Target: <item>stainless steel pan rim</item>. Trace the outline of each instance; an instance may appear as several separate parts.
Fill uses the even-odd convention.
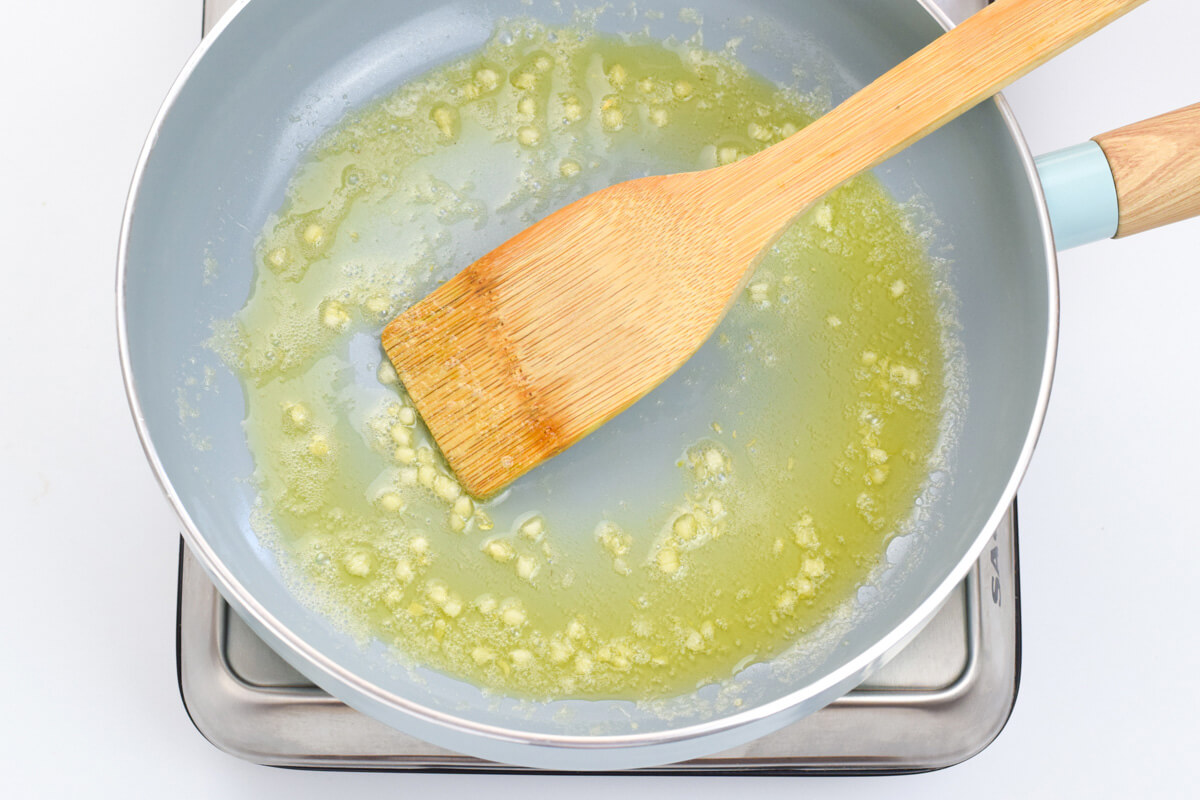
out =
[[[267,610],[217,556],[189,514],[166,473],[149,433],[132,368],[127,326],[126,291],[127,263],[133,214],[148,159],[155,148],[162,125],[197,64],[250,0],[239,0],[185,63],[157,114],[136,165],[123,217],[118,251],[116,288],[118,345],[124,383],[135,427],[158,483],[183,524],[186,544],[230,603],[266,640],[281,645],[290,662],[318,684],[346,687],[358,697],[346,699],[350,705],[379,705],[401,710],[421,723],[417,735],[450,748],[462,749],[458,737],[447,738],[451,732],[482,738],[474,754],[536,766],[562,766],[541,751],[631,751],[617,758],[568,768],[614,769],[648,765],[713,751],[720,734],[745,728],[761,736],[821,707],[850,689],[912,638],[969,571],[1010,505],[1030,461],[1043,422],[1051,388],[1059,329],[1059,309],[1057,259],[1047,208],[1032,155],[1007,102],[999,95],[994,101],[1016,145],[1041,225],[1049,305],[1041,382],[1031,420],[1016,466],[996,505],[968,549],[933,592],[893,630],[846,664],[821,679],[774,700],[710,722],[643,734],[574,736],[534,733],[480,723],[432,709],[385,690],[347,670],[289,629]],[[915,1],[944,28],[953,27],[950,19],[930,0]],[[686,751],[669,745],[713,737],[710,743]]]

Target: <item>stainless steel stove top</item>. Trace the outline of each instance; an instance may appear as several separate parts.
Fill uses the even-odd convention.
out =
[[[1016,699],[1020,663],[1020,626],[1015,505],[993,536],[991,546],[927,627],[896,657],[866,683],[829,706],[776,733],[732,751],[643,772],[661,774],[891,774],[939,769],[962,761],[984,749],[1003,729]],[[483,761],[444,750],[394,730],[351,709],[312,685],[258,639],[226,604],[181,543],[178,627],[178,669],[182,700],[195,725],[215,746],[242,758],[266,765],[338,769],[524,772],[528,770]],[[986,4],[985,0],[939,0],[951,17],[959,20]],[[236,0],[204,0],[205,34]]]
[[[1019,606],[1015,513],[1010,513],[996,532],[991,547],[927,627],[905,649],[869,681],[822,710],[768,737],[724,753],[649,771],[658,774],[890,774],[937,769],[963,761],[985,748],[1004,727],[1015,700],[1019,675]],[[308,682],[261,642],[225,603],[185,547],[181,547],[178,643],[179,680],[184,703],[196,727],[217,747],[249,761],[276,766],[382,770],[527,771],[455,754],[394,730],[343,705]]]

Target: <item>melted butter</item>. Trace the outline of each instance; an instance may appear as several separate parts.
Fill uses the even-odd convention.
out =
[[[286,204],[261,232],[253,293],[219,347],[244,382],[248,410],[246,430],[260,492],[260,526],[303,594],[351,630],[391,643],[402,657],[488,687],[530,697],[653,697],[686,691],[777,654],[825,620],[880,562],[887,539],[899,531],[928,479],[946,398],[944,331],[928,259],[906,216],[872,177],[861,177],[833,193],[792,227],[768,255],[714,338],[677,375],[611,424],[486,503],[465,496],[405,396],[376,339],[385,322],[511,234],[576,197],[627,177],[726,164],[780,140],[812,119],[798,99],[752,75],[732,59],[697,50],[520,24],[500,33],[483,51],[412,82],[345,120],[321,142],[290,184]]]

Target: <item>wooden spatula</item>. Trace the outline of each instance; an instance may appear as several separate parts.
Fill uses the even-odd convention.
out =
[[[872,167],[987,98],[1012,81],[1146,0],[1001,0],[944,35],[803,130],[752,157],[717,169],[634,180],[594,193],[554,213],[480,259],[387,325],[381,342],[442,451],[468,492],[478,497],[490,495],[541,462],[557,454],[638,400],[679,368],[711,334],[751,274],[760,254],[797,215],[839,184]]]

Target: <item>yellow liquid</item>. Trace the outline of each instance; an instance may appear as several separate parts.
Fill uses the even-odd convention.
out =
[[[262,231],[253,294],[217,343],[243,380],[248,406],[246,429],[260,490],[258,525],[305,596],[354,632],[392,643],[400,656],[486,687],[529,697],[658,697],[691,690],[779,653],[827,619],[881,562],[885,543],[909,517],[934,463],[947,396],[945,330],[929,261],[907,216],[872,177],[857,178],[806,214],[771,251],[712,340],[672,379],[605,428],[486,503],[465,497],[403,393],[376,339],[385,323],[462,267],[531,222],[588,191],[640,174],[702,168],[735,160],[779,140],[811,120],[798,99],[753,75],[730,58],[694,49],[520,23],[500,33],[482,52],[423,77],[343,121],[314,151],[289,187],[287,204]]]

